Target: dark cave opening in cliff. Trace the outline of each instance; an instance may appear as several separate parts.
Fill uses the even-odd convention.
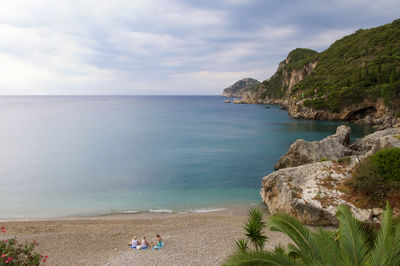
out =
[[[370,106],[360,109],[357,110],[348,115],[347,120],[352,121],[356,120],[361,119],[367,116],[373,116],[377,111],[374,106]]]

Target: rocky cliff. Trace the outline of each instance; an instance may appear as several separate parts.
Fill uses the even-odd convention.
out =
[[[319,142],[296,141],[297,145],[292,145],[288,152],[279,160],[278,164],[280,169],[263,178],[262,182],[261,197],[271,213],[283,212],[293,215],[305,223],[313,225],[336,225],[337,221],[335,217],[336,207],[341,204],[347,204],[359,220],[366,221],[373,221],[382,213],[382,209],[377,208],[369,209],[363,209],[356,207],[353,203],[348,201],[341,187],[345,180],[352,176],[355,166],[364,158],[383,148],[394,147],[400,147],[400,127],[392,128],[376,132],[365,137],[350,145],[349,140],[350,129],[341,125],[335,135],[326,138]],[[350,156],[339,157],[345,153]],[[399,212],[398,206],[395,211]],[[325,145],[329,148],[324,149]]]
[[[299,118],[325,120],[338,120],[355,121],[375,126],[381,129],[388,128],[399,122],[400,112],[400,18],[388,24],[378,27],[365,30],[360,30],[335,42],[325,51],[318,53],[309,49],[299,48],[290,52],[286,59],[280,63],[275,74],[251,90],[242,91],[240,95],[243,99],[243,103],[278,104],[287,108],[290,116],[294,118]]]
[[[223,96],[228,97],[241,97],[244,92],[253,90],[260,82],[257,80],[250,78],[247,78],[240,80],[235,83],[229,87],[224,89],[223,92]]]
[[[298,48],[289,53],[286,59],[281,62],[278,67],[276,73],[267,80],[263,81],[256,89],[243,94],[243,100],[247,103],[279,104],[288,106],[288,100],[295,85],[309,75],[317,65],[317,62],[315,58],[318,53],[310,49]]]

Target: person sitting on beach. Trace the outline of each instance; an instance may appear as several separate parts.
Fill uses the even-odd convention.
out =
[[[149,243],[147,241],[145,236],[144,236],[141,242],[140,248],[142,249],[146,249],[148,247]]]
[[[153,248],[153,250],[160,250],[161,248],[164,244],[162,241],[161,237],[158,233],[156,236],[157,236],[157,241]]]
[[[136,236],[134,236],[131,243],[131,248],[137,248],[138,244],[138,241]]]

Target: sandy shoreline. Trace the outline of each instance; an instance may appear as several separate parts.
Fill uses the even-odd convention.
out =
[[[7,234],[1,235],[3,237],[16,237],[19,241],[34,240],[39,242],[38,248],[49,256],[47,265],[219,265],[235,250],[235,240],[243,235],[243,224],[246,219],[247,208],[241,207],[212,212],[196,213],[156,213],[122,214],[83,218],[54,219],[30,221],[5,221],[0,223],[7,227]],[[134,234],[140,237],[145,235],[150,241],[154,241],[156,233],[160,233],[166,243],[161,251],[146,250],[142,251],[133,250],[127,245]],[[280,233],[272,232],[266,232],[270,239],[268,246],[272,247],[278,243],[287,244],[287,238]]]

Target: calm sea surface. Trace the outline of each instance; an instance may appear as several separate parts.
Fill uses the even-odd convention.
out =
[[[334,133],[340,123],[292,119],[276,105],[266,110],[263,105],[245,105],[223,104],[224,98],[217,96],[96,96],[44,97],[0,97],[0,219],[92,215],[123,212],[156,211],[201,211],[241,204],[261,203],[259,193],[262,177],[271,172],[275,163],[296,139],[317,140]],[[367,128],[352,126],[353,139],[369,133]]]

